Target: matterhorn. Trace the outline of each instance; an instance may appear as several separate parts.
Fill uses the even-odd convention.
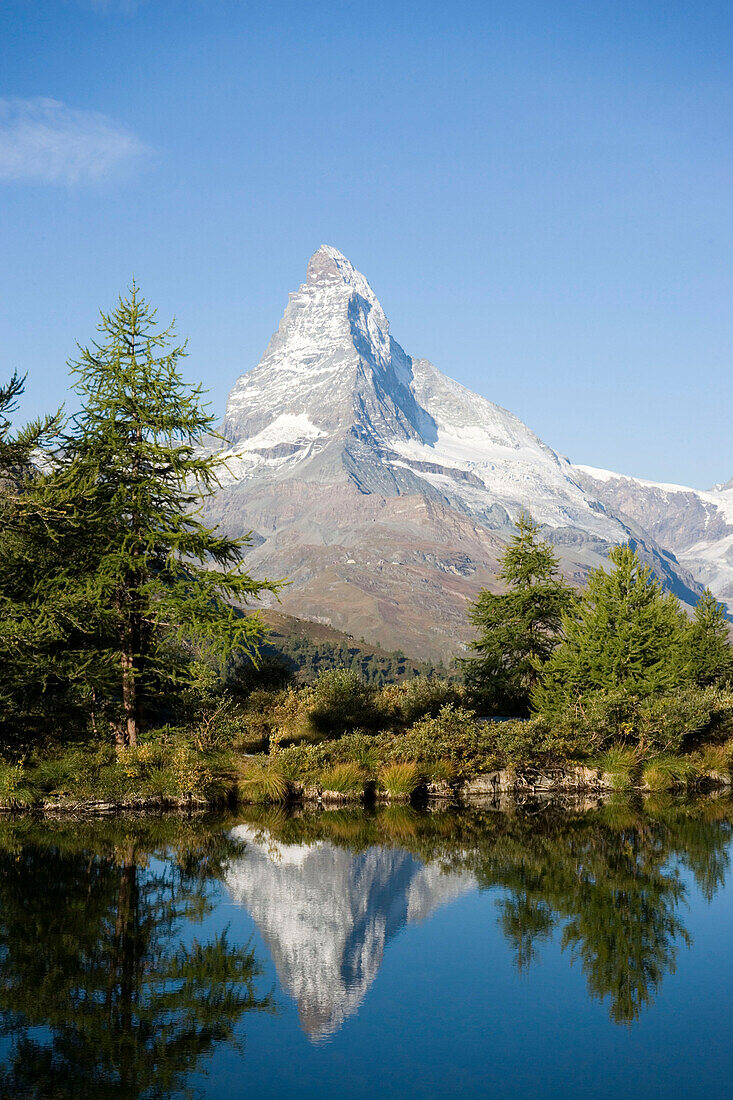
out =
[[[609,476],[574,465],[544,443],[517,417],[452,380],[425,359],[411,357],[392,337],[388,320],[369,283],[337,249],[323,245],[309,259],[306,282],[293,294],[260,363],[239,378],[230,393],[221,432],[227,441],[221,487],[206,509],[231,534],[253,533],[246,567],[256,575],[289,580],[281,596],[282,611],[329,624],[360,638],[429,658],[448,658],[463,650],[470,636],[465,609],[481,587],[497,588],[497,562],[520,511],[528,509],[557,549],[565,576],[580,584],[590,568],[602,563],[611,545],[632,540],[666,586],[691,605],[707,581],[704,563],[674,553],[675,516],[656,526],[665,532],[666,543],[643,526],[645,482],[634,482],[637,503],[629,507],[624,494],[609,494]],[[703,506],[716,511],[720,538],[733,537],[733,515],[725,515],[726,501],[714,497]],[[733,565],[716,578],[720,595],[733,577]]]

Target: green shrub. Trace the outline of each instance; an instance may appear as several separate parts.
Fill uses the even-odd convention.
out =
[[[379,715],[376,705],[376,693],[373,687],[366,684],[356,672],[348,669],[334,669],[321,672],[313,686],[310,719],[316,731],[325,737],[338,737],[358,727],[376,727],[379,723]]]
[[[250,728],[247,718],[247,713],[235,699],[227,695],[223,695],[208,709],[202,710],[191,729],[191,740],[199,752],[219,751],[236,745],[241,747],[250,741]],[[257,738],[257,744],[261,744],[262,738]]]
[[[314,693],[311,687],[296,689],[292,688],[278,694],[269,716],[271,729],[270,738],[275,737],[278,743],[289,744],[318,740],[320,735],[312,716],[314,704]]]
[[[565,744],[572,753],[581,755],[601,752],[615,744],[637,745],[643,754],[662,754],[683,752],[702,736],[723,728],[733,719],[733,697],[716,689],[687,686],[676,691],[643,699],[620,692],[600,692],[579,698],[556,717],[536,720],[544,723],[559,745]]]
[[[240,713],[241,719],[241,735],[237,745],[241,751],[251,753],[264,751],[267,747],[271,733],[278,721],[276,710],[278,703],[286,693],[272,692],[264,691],[253,691],[242,706]]]
[[[496,764],[496,737],[494,724],[480,723],[471,711],[449,704],[442,707],[437,716],[424,718],[405,732],[396,736],[392,741],[389,757],[396,761],[414,761],[424,765],[436,764],[440,761],[450,761],[458,777],[476,770],[491,770]]]
[[[459,684],[440,679],[420,676],[402,682],[384,687],[378,695],[376,702],[386,725],[393,721],[408,727],[425,716],[436,717],[444,706],[451,704],[455,707],[460,706],[463,700],[463,691]]]
[[[30,782],[22,761],[17,764],[0,763],[0,806],[12,809],[29,809],[39,801],[39,793],[36,787]]]
[[[374,776],[387,755],[388,747],[393,742],[389,734],[369,735],[361,730],[336,740],[320,742],[316,744],[300,744],[282,749],[278,754],[278,765],[294,780],[319,782],[321,773],[344,763],[356,764],[368,777]]]
[[[586,755],[589,747],[588,738],[584,732],[572,726],[549,722],[541,716],[535,716],[527,720],[511,720],[494,724],[495,738],[495,751],[504,763],[527,763],[544,762],[550,759],[566,759]]]
[[[120,787],[124,785],[113,746],[107,743],[72,743],[53,755],[34,762],[34,781],[41,790],[55,797],[86,799],[107,798],[110,785]]]

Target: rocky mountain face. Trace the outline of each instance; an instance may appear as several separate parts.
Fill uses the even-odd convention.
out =
[[[656,483],[583,466],[578,468],[581,483],[610,509],[628,516],[645,527],[655,540],[673,552],[679,562],[691,572],[697,581],[710,588],[733,616],[733,480],[705,492],[681,486]]]
[[[311,845],[278,843],[266,834],[245,824],[234,828],[233,836],[247,844],[244,856],[231,864],[225,881],[232,901],[245,907],[255,921],[273,959],[281,985],[296,1002],[302,1027],[314,1042],[324,1040],[337,1031],[348,1018],[356,1014],[379,971],[387,944],[404,926],[426,920],[435,909],[476,887],[472,876],[445,872],[437,865],[424,865],[403,849],[370,848],[358,854],[324,841]]]
[[[227,468],[220,491],[207,506],[208,516],[236,535],[252,530],[254,543],[247,566],[255,575],[288,578],[281,605],[289,614],[326,622],[355,636],[433,659],[450,657],[463,649],[470,634],[464,611],[481,587],[496,587],[496,565],[519,511],[528,508],[557,547],[565,575],[580,584],[589,569],[603,561],[611,545],[632,539],[671,589],[687,602],[695,602],[701,589],[691,571],[646,524],[645,509],[616,508],[606,485],[547,446],[515,416],[443,375],[429,361],[410,357],[391,336],[387,318],[366,279],[335,249],[324,245],[310,259],[305,283],[293,294],[259,365],[240,377],[230,394],[222,431],[228,441]]]

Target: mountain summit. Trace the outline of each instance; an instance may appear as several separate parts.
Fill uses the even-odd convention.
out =
[[[469,635],[464,609],[482,585],[495,586],[496,560],[520,510],[529,509],[557,546],[566,574],[577,581],[604,558],[610,545],[633,538],[669,586],[690,602],[700,591],[693,578],[634,521],[600,501],[587,474],[546,445],[517,417],[442,374],[430,361],[409,356],[390,334],[389,322],[367,279],[337,249],[323,244],[309,259],[306,280],[293,295],[259,365],[239,378],[229,396],[222,431],[228,441],[228,473],[209,511],[233,534],[253,530],[256,544],[247,561],[250,570],[291,580],[283,598],[284,611],[317,619],[381,643],[437,657],[456,653]]]

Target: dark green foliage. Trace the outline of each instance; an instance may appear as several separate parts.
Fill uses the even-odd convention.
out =
[[[562,617],[571,613],[576,601],[573,591],[559,575],[557,558],[551,546],[539,538],[539,527],[524,512],[517,522],[518,532],[512,539],[501,560],[500,578],[508,588],[504,594],[495,594],[484,589],[469,610],[469,619],[477,631],[477,638],[470,646],[477,656],[462,661],[466,683],[481,709],[492,714],[522,715],[528,713],[531,692],[537,681],[539,667],[547,661],[557,644]]]
[[[84,690],[77,682],[75,652],[77,645],[76,615],[72,612],[67,632],[60,623],[74,603],[70,593],[61,593],[53,606],[33,596],[46,585],[47,571],[59,563],[59,543],[49,540],[49,527],[64,522],[63,501],[29,491],[43,479],[30,461],[35,450],[50,446],[61,422],[59,414],[31,424],[13,434],[10,423],[25,382],[15,374],[7,385],[0,388],[0,668],[0,736],[7,751],[21,752],[52,727],[68,723]]]
[[[677,847],[685,852],[684,829],[678,840],[659,823],[630,814],[626,828],[609,825],[599,813],[538,828],[535,821],[519,820],[476,856],[475,869],[481,885],[490,889],[501,885],[508,894],[501,906],[501,925],[513,947],[516,964],[521,971],[530,966],[551,929],[561,930],[561,946],[581,965],[591,996],[608,1002],[611,1019],[618,1023],[632,1023],[653,999],[665,974],[674,970],[678,945],[690,942],[679,913],[686,891],[678,875],[669,869],[668,859]],[[729,834],[728,827],[712,831],[719,846]]]
[[[338,737],[350,729],[374,727],[379,724],[379,715],[376,707],[375,690],[364,682],[355,670],[335,669],[321,672],[313,687],[313,696],[310,712],[311,721],[317,733],[329,737]]]
[[[496,734],[497,728],[494,724],[477,721],[475,713],[449,704],[442,707],[436,716],[425,716],[404,733],[396,737],[390,745],[388,759],[434,764],[440,761],[449,761],[455,778],[463,778],[471,774],[491,770],[497,766],[496,745]]]
[[[632,548],[627,545],[613,548],[609,553],[610,571],[602,567],[592,572],[578,608],[571,614],[566,613],[562,619],[563,640],[543,667],[541,681],[533,691],[533,705],[541,714],[557,716],[574,707],[582,708],[587,697],[598,692],[621,692],[641,699],[671,691],[683,683],[682,648],[685,619],[679,603],[673,595],[665,593],[647,566],[643,565]]]
[[[12,429],[12,418],[18,407],[18,400],[24,391],[25,379],[14,373],[8,383],[0,388],[0,507],[4,524],[12,521],[15,509],[19,503],[19,494],[24,481],[31,469],[31,458],[35,449],[53,437],[60,424],[60,413],[32,422],[15,433]]]
[[[384,731],[372,734],[363,731],[347,734],[339,739],[312,744],[304,744],[284,749],[278,753],[277,762],[294,779],[301,781],[318,780],[323,771],[345,763],[355,763],[369,776],[374,779],[382,769],[394,763],[408,763],[415,764],[431,772],[434,765],[447,762],[451,776],[464,777],[473,772],[491,770],[495,765],[496,726],[478,721],[472,712],[446,704],[436,716],[422,719],[405,732]]]
[[[691,684],[669,692],[645,697],[634,696],[623,690],[592,692],[583,697],[582,702],[546,716],[536,715],[526,723],[505,723],[500,727],[498,744],[511,760],[520,762],[541,756],[545,757],[588,759],[614,745],[633,745],[641,754],[683,752],[693,747],[702,736],[712,737],[731,720],[733,701],[715,689],[700,689]]]
[[[443,666],[409,659],[400,651],[386,652],[346,638],[343,642],[331,641],[315,641],[305,634],[295,633],[284,635],[274,630],[264,641],[260,648],[262,659],[270,658],[289,670],[298,683],[312,683],[322,671],[341,668],[351,668],[368,684],[378,687],[419,676],[447,676]],[[257,682],[257,673],[254,669],[250,675],[253,681]],[[264,682],[256,684],[265,688]]]
[[[0,1024],[5,1056],[0,1074],[0,1093],[5,1097],[100,1098],[176,1097],[189,1094],[189,1078],[204,1067],[206,1059],[219,1044],[236,1045],[242,1019],[249,1012],[273,1011],[272,996],[258,990],[261,968],[250,945],[230,942],[226,932],[200,940],[184,936],[184,921],[201,922],[212,909],[209,886],[239,849],[223,832],[180,826],[171,846],[137,845],[136,833],[146,831],[129,822],[117,828],[107,844],[99,843],[105,828],[98,825],[87,848],[79,838],[85,827],[37,829],[24,839],[21,860],[14,845],[0,848],[0,979],[3,991]]]
[[[276,650],[265,640],[260,648],[256,665],[251,657],[237,653],[227,666],[222,686],[235,697],[243,700],[253,692],[265,691],[270,692],[281,690],[291,685],[295,678],[295,671],[290,660],[280,651]]]
[[[721,687],[733,683],[733,648],[730,641],[730,625],[723,608],[707,588],[696,606],[694,617],[687,629],[683,643],[685,670],[693,682],[701,686],[716,686]]]
[[[236,612],[228,600],[245,601],[277,586],[253,580],[241,567],[242,552],[247,540],[233,540],[204,525],[197,515],[201,497],[215,489],[221,460],[199,449],[199,439],[213,428],[213,419],[201,405],[202,389],[185,384],[179,369],[184,348],[174,344],[172,329],[159,330],[154,314],[133,285],[131,295],[100,321],[101,342],[82,349],[72,371],[82,404],[43,465],[24,485],[20,525],[0,531],[0,598],[4,600],[0,650],[10,655],[21,678],[19,712],[28,707],[35,683],[35,694],[55,698],[60,684],[71,686],[70,704],[85,708],[93,726],[114,723],[120,743],[134,744],[145,709],[167,689],[186,679],[190,644],[222,661],[234,650],[255,650],[263,632],[257,617]]]

